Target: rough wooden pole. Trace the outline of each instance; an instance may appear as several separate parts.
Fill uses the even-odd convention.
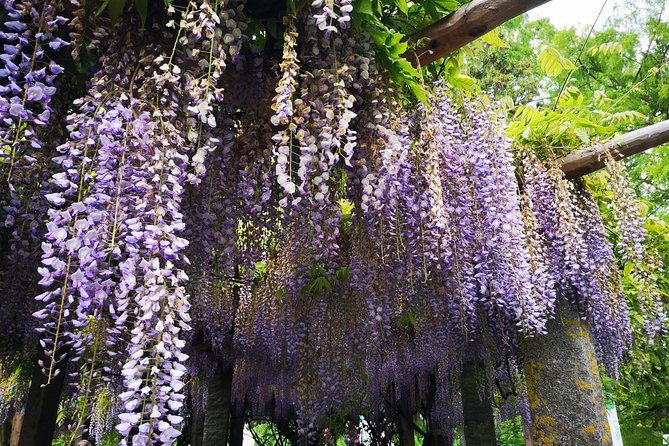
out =
[[[608,446],[612,444],[606,413],[604,397],[597,360],[588,325],[582,321],[573,305],[560,298],[557,307],[557,317],[547,323],[547,335],[524,339],[521,345],[532,421],[532,439],[536,446],[566,446],[573,445]]]
[[[231,414],[231,421],[229,439],[229,446],[243,446],[244,434],[245,420],[244,411],[243,407],[240,407],[240,404],[233,404]]]
[[[21,410],[15,413],[12,419],[11,428],[11,434],[9,442],[9,446],[18,446],[20,438],[20,434],[23,421],[25,413],[25,409],[23,407]]]
[[[616,137],[602,145],[589,148],[585,148],[564,157],[559,160],[561,167],[567,178],[576,178],[596,171],[604,167],[603,161],[600,161],[600,154],[602,150],[611,150],[615,158],[622,159],[660,145],[669,142],[669,119]]]
[[[50,383],[46,385],[46,378],[40,366],[36,363],[27,399],[23,418],[18,446],[51,446],[56,428],[56,424],[60,399],[65,380],[68,361],[69,347],[56,350],[57,357],[66,356],[57,364],[58,375],[52,378]]]
[[[405,56],[416,65],[425,66],[461,48],[505,22],[551,0],[473,0],[446,17],[429,26],[410,38],[415,42],[424,39],[428,39],[427,43],[413,53],[409,53]]]
[[[404,413],[398,413],[398,428],[399,442],[400,446],[415,446],[415,441],[413,425],[412,420],[408,414]]]
[[[482,361],[476,360],[463,364],[460,383],[462,399],[464,424],[464,438],[466,446],[496,446],[496,436],[492,400],[485,378],[485,367]]]
[[[231,392],[233,372],[232,368],[219,366],[214,374],[209,380],[204,425],[203,440],[202,445],[219,445],[223,446],[227,445],[229,436],[231,401]]]
[[[203,446],[204,427],[205,417],[205,406],[200,402],[198,396],[194,397],[191,397],[190,402],[191,411],[190,412],[190,418],[188,421],[188,428],[189,440],[187,444],[191,446]],[[193,390],[190,391],[194,395],[198,395],[202,390],[198,387],[206,385],[204,383],[197,382],[199,383],[193,383]]]

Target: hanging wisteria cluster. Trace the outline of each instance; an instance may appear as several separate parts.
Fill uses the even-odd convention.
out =
[[[189,407],[187,392],[202,393],[196,378],[206,378],[218,365],[232,371],[232,398],[241,410],[285,424],[297,420],[297,434],[308,441],[316,439],[334,412],[355,410],[376,423],[397,413],[419,411],[449,439],[462,416],[458,383],[463,363],[486,360],[491,378],[512,388],[519,372],[519,338],[544,334],[559,298],[571,301],[591,325],[599,354],[613,376],[632,341],[629,314],[614,254],[598,209],[584,183],[566,181],[557,165],[544,162],[525,149],[515,161],[495,104],[485,99],[455,97],[445,84],[436,83],[428,102],[408,109],[391,92],[388,77],[376,66],[371,40],[350,27],[352,4],[346,0],[318,0],[299,13],[290,7],[284,19],[283,48],[276,61],[249,48],[243,0],[194,0],[171,4],[143,27],[132,13],[115,23],[86,19],[87,5],[70,7],[74,58],[94,45],[98,62],[82,96],[67,106],[66,135],[56,143],[46,133],[62,68],[51,57],[68,46],[57,30],[68,22],[60,2],[1,1],[9,17],[0,34],[3,45],[0,91],[4,223],[11,233],[5,271],[20,252],[39,277],[26,288],[4,273],[2,285],[10,305],[32,309],[40,347],[39,363],[49,384],[61,373],[72,372],[70,395],[78,404],[73,431],[89,424],[95,436],[114,425],[123,445],[170,445],[178,437]],[[609,164],[618,179],[612,186],[620,200],[615,209],[624,260],[644,261],[644,234],[629,186],[614,163]],[[652,332],[663,326],[655,285],[646,274],[646,304],[656,312]],[[39,284],[35,303],[18,305]],[[115,413],[113,423],[103,413]]]

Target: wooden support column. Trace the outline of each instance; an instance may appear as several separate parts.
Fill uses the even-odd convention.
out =
[[[413,405],[411,399],[411,387],[408,385],[403,385],[398,395],[395,383],[393,384],[389,393],[397,403],[395,410],[397,423],[397,427],[400,446],[415,446],[414,425],[414,413],[412,409]]]
[[[437,389],[436,376],[436,370],[430,373],[429,379],[430,385],[429,389],[428,400],[426,403],[426,409],[424,412],[424,418],[426,422],[426,434],[423,442],[423,446],[452,446],[449,437],[445,433],[442,426],[435,422],[432,417],[432,412],[436,403],[436,393]]]
[[[461,376],[461,392],[463,408],[464,428],[464,438],[466,446],[496,446],[496,436],[492,403],[490,391],[485,379],[485,367],[483,361],[475,360],[464,364]]]
[[[20,437],[21,430],[25,413],[25,409],[23,407],[21,410],[16,412],[13,417],[11,423],[11,433],[9,441],[9,446],[18,446]]]
[[[60,350],[55,353],[59,357],[65,353],[65,357],[57,364],[58,375],[52,378],[50,383],[46,385],[46,378],[40,366],[36,364],[34,370],[25,408],[24,416],[22,421],[21,430],[18,446],[51,446],[56,427],[56,422],[62,389],[64,385],[68,360],[67,354],[64,350]]]
[[[243,407],[238,406],[233,404],[232,408],[231,421],[229,440],[229,446],[243,446],[243,440],[245,421],[244,411]]]
[[[191,416],[189,425],[190,431],[190,446],[203,446],[204,427],[205,417],[205,410],[202,406],[195,401],[191,409]]]
[[[208,394],[207,398],[204,424],[203,445],[224,446],[227,444],[230,428],[230,420],[231,398],[233,371],[231,367],[225,367],[219,366],[214,374],[208,381]]]
[[[400,446],[415,446],[415,440],[414,433],[413,424],[412,420],[408,414],[400,413],[398,415],[398,430],[399,440]]]
[[[577,311],[572,304],[560,299],[557,305],[557,317],[547,323],[548,335],[524,339],[521,344],[532,422],[531,428],[533,443],[537,446],[569,446],[573,445],[602,446],[610,446],[612,442],[607,421],[604,397],[596,356],[588,325],[581,320]]]

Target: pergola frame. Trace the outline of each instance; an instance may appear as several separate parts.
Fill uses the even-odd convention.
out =
[[[549,2],[551,0],[473,0],[447,16],[410,37],[410,40],[419,44],[418,49],[406,53],[405,57],[417,66],[425,66],[461,48],[502,24],[536,7]],[[663,144],[669,142],[669,119],[616,137],[605,143],[582,149],[560,159],[559,162],[567,178],[576,178],[593,172],[602,168],[604,164],[600,157],[602,150],[610,150],[615,158],[621,159]]]

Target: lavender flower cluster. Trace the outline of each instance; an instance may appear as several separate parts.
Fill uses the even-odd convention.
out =
[[[35,150],[45,145],[39,140],[37,127],[46,126],[53,110],[49,104],[56,91],[55,83],[57,76],[63,73],[63,68],[54,61],[50,61],[49,52],[54,52],[69,44],[61,38],[54,35],[58,28],[68,21],[65,17],[58,15],[58,5],[51,2],[26,2],[11,0],[3,0],[0,5],[5,9],[9,19],[3,23],[4,30],[0,31],[0,38],[3,42],[3,51],[0,55],[0,77],[6,80],[0,87],[0,138],[3,142],[2,146],[3,157],[10,168],[6,178],[11,182],[11,167],[18,157],[31,154],[22,147],[28,146]]]
[[[530,151],[525,151],[523,161],[527,212],[534,214],[534,231],[550,267],[547,271],[552,277],[548,280],[555,285],[555,293],[577,305],[583,316],[590,324],[600,354],[609,373],[616,376],[625,351],[631,346],[631,330],[627,303],[621,288],[618,268],[613,252],[613,247],[607,237],[603,222],[597,206],[584,185],[580,184],[576,186],[566,180],[560,168],[555,164],[548,166],[541,162]]]
[[[325,32],[326,37],[330,37],[331,34],[348,28],[351,19],[350,15],[353,10],[352,0],[314,0],[311,5],[319,12],[313,16],[318,29]]]
[[[592,326],[598,349],[612,375],[631,341],[627,303],[620,292],[619,275],[597,206],[583,185],[568,183],[557,170],[523,151],[523,191],[519,190],[513,156],[494,104],[484,100],[450,98],[447,85],[436,84],[428,103],[409,110],[392,95],[386,75],[377,68],[370,40],[350,27],[352,7],[350,0],[316,0],[303,16],[287,15],[280,66],[246,49],[244,2],[192,0],[185,6],[169,5],[166,31],[136,31],[136,19],[123,17],[114,29],[103,26],[95,34],[100,44],[100,67],[67,118],[67,138],[58,145],[48,180],[30,179],[47,211],[31,227],[45,222],[39,272],[43,293],[38,296],[41,346],[48,356],[42,367],[51,381],[66,358],[84,371],[75,390],[84,407],[76,426],[93,410],[95,434],[114,423],[123,445],[173,444],[186,417],[189,390],[203,401],[203,390],[187,378],[216,363],[233,368],[233,400],[248,411],[285,424],[296,416],[298,435],[310,442],[319,437],[326,418],[341,408],[358,407],[376,421],[383,419],[382,407],[401,407],[442,426],[446,437],[462,419],[458,380],[464,361],[487,360],[490,377],[511,388],[518,373],[519,337],[542,334],[559,298],[571,299]],[[37,133],[15,133],[41,124],[40,115],[49,110],[58,69],[39,57],[22,67],[24,49],[49,45],[24,43],[25,39],[52,43],[54,51],[65,45],[52,34],[64,21],[48,3],[34,3],[35,14],[5,0],[12,19],[1,36],[21,46],[1,59],[11,81],[2,84],[3,131],[12,133],[18,144],[2,146],[8,155],[28,147]],[[624,243],[628,258],[638,262],[642,231],[624,226]],[[74,34],[82,34],[86,24],[77,15]],[[624,199],[619,214],[631,210]],[[103,414],[114,411],[115,423]]]

